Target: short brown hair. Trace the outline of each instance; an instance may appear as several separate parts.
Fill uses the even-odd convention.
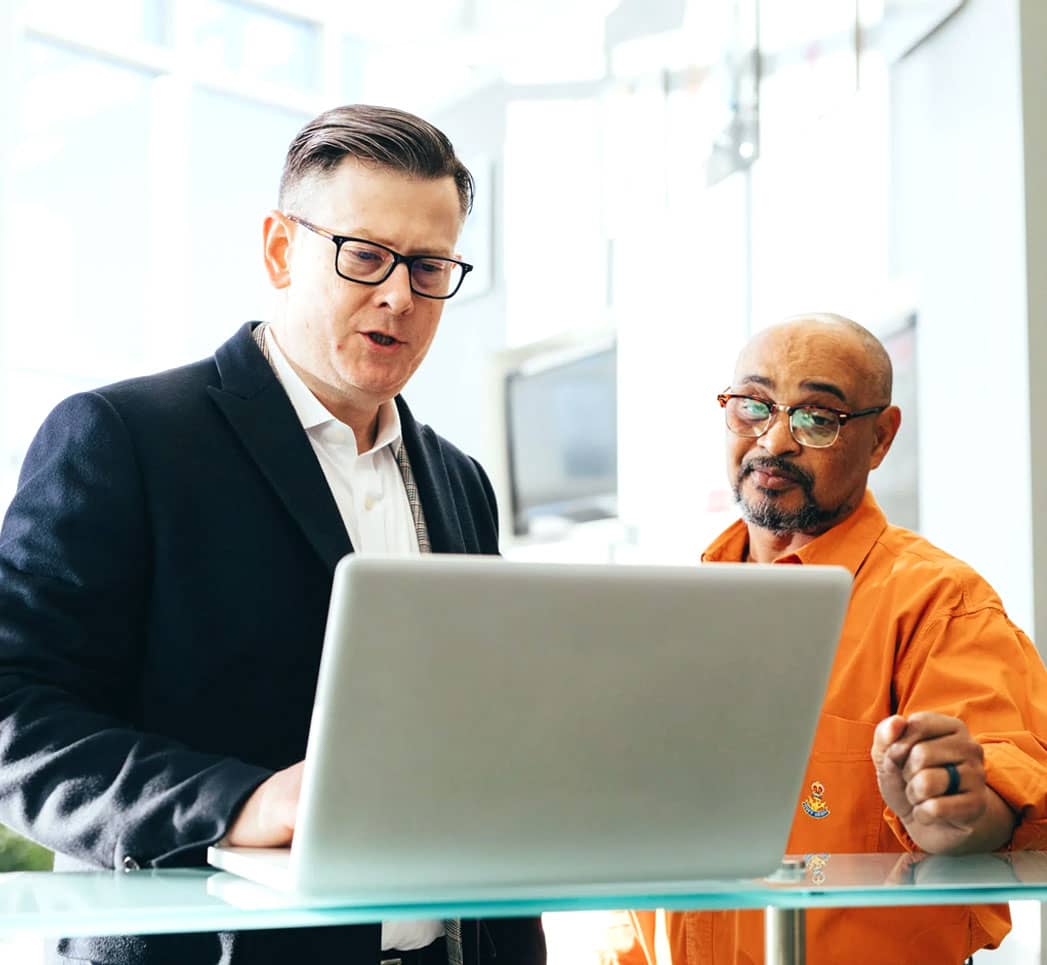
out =
[[[282,207],[301,181],[311,174],[327,174],[346,157],[353,157],[417,177],[433,179],[451,176],[457,188],[463,218],[472,208],[475,185],[473,177],[456,155],[449,139],[437,128],[415,115],[392,108],[363,105],[347,105],[328,110],[306,124],[294,138],[288,150],[280,183],[279,202]]]

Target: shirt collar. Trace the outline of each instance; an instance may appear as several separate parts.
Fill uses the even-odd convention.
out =
[[[887,520],[870,491],[866,491],[858,507],[845,519],[798,550],[777,558],[774,563],[814,564],[837,565],[846,567],[854,576],[887,526]],[[749,538],[747,524],[739,519],[713,541],[702,556],[703,562],[742,562],[746,556]]]
[[[341,423],[323,405],[305,384],[284,355],[272,331],[271,326],[267,326],[264,335],[268,351],[278,378],[288,397],[303,427],[307,431],[332,423]],[[376,451],[385,446],[399,447],[402,434],[401,423],[398,410],[393,399],[380,404],[378,411],[378,431],[371,452]]]

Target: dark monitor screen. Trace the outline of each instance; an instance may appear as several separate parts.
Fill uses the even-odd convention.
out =
[[[616,347],[610,346],[568,360],[543,366],[532,364],[509,373],[506,380],[506,416],[514,532],[518,535],[527,533],[534,518],[547,516],[583,521],[616,516],[617,510],[617,378]]]

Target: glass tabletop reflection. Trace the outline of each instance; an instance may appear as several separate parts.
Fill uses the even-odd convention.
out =
[[[314,899],[282,893],[215,869],[148,870],[128,872],[21,872],[0,874],[0,931],[61,935],[143,934],[365,923],[404,917],[498,917],[556,911],[662,907],[684,909],[860,907],[878,905],[921,905],[1032,900],[1047,901],[1047,851],[955,857],[917,854],[814,854],[790,856],[777,871],[765,878],[676,882],[581,883],[490,889],[470,894],[436,894],[412,901],[377,900],[370,896],[336,894]]]

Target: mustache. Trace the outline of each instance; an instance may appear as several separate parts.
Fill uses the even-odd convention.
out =
[[[742,465],[738,477],[739,483],[754,471],[769,471],[793,478],[799,482],[804,488],[810,490],[813,486],[814,481],[812,476],[807,472],[782,458],[773,456],[758,456],[752,458]]]

